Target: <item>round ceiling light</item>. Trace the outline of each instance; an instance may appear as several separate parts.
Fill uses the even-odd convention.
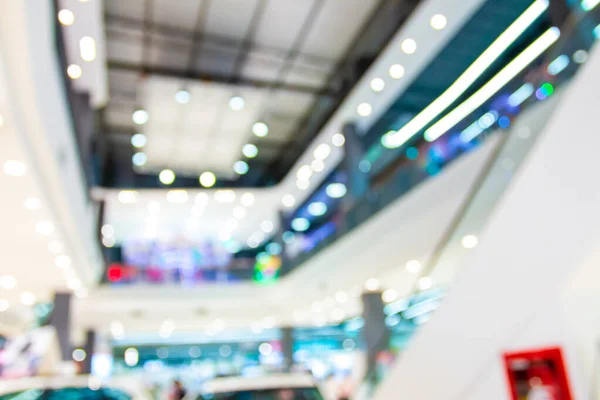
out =
[[[432,27],[436,30],[441,30],[445,28],[447,24],[447,19],[444,15],[440,14],[436,14],[431,18],[430,23]]]
[[[270,220],[266,220],[261,223],[261,230],[266,233],[270,233],[274,230],[274,226],[273,222],[269,221]]]
[[[405,267],[407,271],[414,274],[418,273],[421,269],[421,263],[417,260],[411,260],[407,262]]]
[[[330,183],[326,188],[326,193],[329,197],[334,198],[339,198],[343,197],[347,193],[347,189],[345,185],[342,183]]]
[[[295,231],[299,232],[303,232],[309,229],[310,227],[310,222],[308,219],[304,218],[296,218],[291,221],[291,226]]]
[[[342,147],[345,143],[345,139],[344,135],[340,133],[337,133],[332,136],[332,142],[334,146],[338,147]]]
[[[72,25],[74,23],[75,19],[74,13],[71,10],[67,9],[61,9],[58,13],[58,18],[59,22],[63,25],[68,26]]]
[[[3,169],[4,173],[10,176],[17,177],[24,176],[27,170],[27,169],[24,163],[20,161],[14,160],[7,160],[3,165]]]
[[[35,210],[39,210],[40,209],[42,205],[41,200],[35,197],[29,197],[25,199],[24,204],[25,209],[33,211]]]
[[[75,64],[70,64],[67,68],[67,75],[73,80],[79,79],[82,75],[82,69],[79,65]]]
[[[247,157],[248,158],[255,158],[258,154],[258,149],[255,145],[251,144],[247,144],[243,146],[242,151],[243,155]]]
[[[294,206],[296,202],[296,200],[294,196],[290,194],[287,194],[282,197],[282,203],[286,208],[290,208]]]
[[[304,190],[308,189],[310,185],[310,181],[306,180],[297,180],[296,184],[299,190]]]
[[[360,116],[365,117],[371,115],[372,111],[372,106],[368,103],[360,103],[357,108],[357,112]]]
[[[140,133],[136,133],[138,134],[134,134],[131,138],[131,143],[133,147],[137,148],[141,148],[145,146],[147,142],[147,138],[144,134]]]
[[[255,196],[251,193],[248,192],[243,194],[240,199],[241,204],[246,207],[249,207],[253,205],[255,201]]]
[[[430,289],[433,285],[432,279],[431,278],[426,276],[419,279],[418,284],[419,289],[421,290],[425,290]]]
[[[475,248],[477,246],[478,242],[478,238],[474,235],[467,235],[463,237],[461,242],[464,248],[469,249]]]
[[[38,234],[45,236],[47,236],[51,235],[54,231],[54,227],[51,221],[43,220],[41,221],[40,221],[35,225],[35,229]]]
[[[235,172],[239,175],[244,175],[249,171],[249,167],[248,163],[245,162],[240,160],[235,162],[233,167],[234,171]]]
[[[400,79],[404,76],[405,72],[405,68],[401,65],[399,64],[395,64],[390,67],[389,71],[389,75],[394,79]]]
[[[28,292],[22,292],[20,296],[20,300],[22,304],[27,306],[31,306],[35,303],[36,299],[34,295],[32,293]]]
[[[257,122],[253,124],[252,129],[253,134],[258,137],[266,137],[269,132],[269,130],[268,125],[262,122]]]
[[[376,92],[380,92],[384,90],[385,86],[385,82],[383,79],[379,78],[375,78],[371,80],[370,85],[371,89]]]
[[[325,166],[324,162],[322,160],[316,159],[311,162],[311,168],[316,172],[320,172],[324,170]]]
[[[410,55],[415,53],[417,49],[417,44],[415,40],[411,38],[407,38],[402,42],[401,47],[403,52]]]
[[[245,107],[245,101],[242,97],[238,96],[234,96],[230,98],[229,102],[229,106],[231,110],[236,111],[240,111],[244,109]]]
[[[199,180],[200,184],[204,187],[209,188],[215,185],[216,181],[216,177],[213,172],[207,171],[200,175]]]
[[[175,97],[176,102],[180,104],[186,104],[190,103],[192,96],[190,92],[184,89],[183,89],[176,92]]]
[[[323,202],[313,202],[308,205],[307,209],[310,214],[314,216],[320,216],[324,215],[327,211],[328,209],[327,205]]]
[[[331,151],[331,147],[326,143],[322,143],[316,147],[313,153],[313,156],[318,160],[325,160],[330,155]]]
[[[307,165],[302,165],[297,172],[297,176],[298,180],[302,181],[306,181],[310,179],[313,173],[313,171],[311,167]]]
[[[159,179],[162,184],[167,185],[171,185],[175,180],[176,176],[174,172],[172,170],[168,169],[163,169],[159,174]]]
[[[147,111],[143,109],[138,109],[133,112],[132,117],[133,122],[138,125],[142,125],[147,123],[149,119],[149,115]]]
[[[136,152],[132,157],[132,163],[136,166],[141,166],[145,165],[147,161],[147,157],[145,153],[141,152]]]

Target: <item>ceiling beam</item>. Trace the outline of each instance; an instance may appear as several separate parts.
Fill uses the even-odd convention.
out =
[[[131,63],[113,60],[108,60],[108,66],[109,70],[118,71],[135,72],[141,75],[153,75],[188,80],[207,82],[213,82],[222,84],[261,89],[271,89],[312,95],[322,97],[336,97],[339,95],[331,91],[315,87],[303,85],[285,83],[274,81],[261,80],[238,77],[232,78],[228,76],[205,73],[194,71],[189,71],[185,69]]]

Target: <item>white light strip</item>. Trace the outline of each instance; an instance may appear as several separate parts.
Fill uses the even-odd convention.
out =
[[[446,91],[398,131],[385,140],[389,147],[399,147],[410,139],[446,109],[462,95],[494,62],[500,56],[520,37],[523,32],[545,12],[549,5],[548,0],[537,0],[498,37],[464,72]]]
[[[548,65],[547,70],[550,75],[555,76],[562,72],[563,70],[567,68],[570,63],[570,59],[569,56],[563,54],[558,57]]]
[[[435,140],[447,132],[466,117],[488,100],[515,77],[554,43],[560,38],[560,30],[554,26],[548,30],[536,40],[504,68],[474,94],[426,131],[425,136],[426,140],[431,141]]]
[[[508,104],[512,107],[516,107],[521,104],[534,93],[534,86],[530,83],[526,83],[509,96],[508,100]]]
[[[590,11],[595,8],[599,3],[600,5],[600,0],[582,0],[581,4],[581,8],[585,11]]]
[[[467,143],[474,139],[476,137],[483,132],[484,129],[479,125],[479,121],[475,121],[460,134],[460,139],[463,143]]]
[[[83,60],[89,62],[93,61],[96,57],[96,46],[95,41],[92,37],[86,36],[80,39],[80,55]]]

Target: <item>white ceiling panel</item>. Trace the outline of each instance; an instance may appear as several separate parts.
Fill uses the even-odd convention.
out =
[[[173,0],[153,0],[153,18],[155,22],[166,25],[174,26],[184,30],[194,31],[198,15],[200,11],[201,5],[204,0],[177,0],[177,5],[174,6]]]
[[[283,64],[282,60],[267,59],[251,55],[245,60],[241,73],[242,76],[246,78],[269,81],[273,81],[277,79],[280,70],[284,64]]]
[[[315,0],[267,0],[268,4],[254,38],[254,42],[260,45],[276,47],[289,50],[293,44],[300,31],[302,26],[309,14],[312,6]]]
[[[303,45],[300,52],[325,57],[332,57],[338,59],[344,54],[358,32],[374,8],[380,2],[377,0],[327,0],[318,16]]]
[[[142,42],[142,34],[133,34],[133,40],[128,39],[126,40],[115,40],[117,39],[107,40],[106,46],[108,59],[112,61],[117,61],[135,64],[141,64],[142,60],[142,46],[138,45]]]
[[[255,8],[259,0],[219,0],[210,2],[208,13],[204,27],[204,33],[215,34],[231,38],[236,38],[240,39],[244,38],[248,29]]]
[[[109,15],[117,15],[126,17],[130,18],[139,19],[144,15],[145,0],[129,0],[125,1],[121,0],[105,0],[105,7]]]
[[[312,68],[308,68],[301,66],[297,65],[293,65],[286,73],[284,79],[286,83],[309,86],[313,87],[318,88],[325,86],[327,82],[329,75],[328,71],[325,71]]]
[[[163,66],[185,70],[187,67],[192,47],[192,40],[180,40],[166,39],[161,36],[154,35],[152,38],[152,45],[150,49],[150,61],[151,65]]]

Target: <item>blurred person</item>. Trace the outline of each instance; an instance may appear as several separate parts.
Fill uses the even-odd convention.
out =
[[[187,393],[187,392],[182,383],[180,380],[174,380],[173,385],[169,393],[169,395],[168,399],[171,400],[183,400]]]

